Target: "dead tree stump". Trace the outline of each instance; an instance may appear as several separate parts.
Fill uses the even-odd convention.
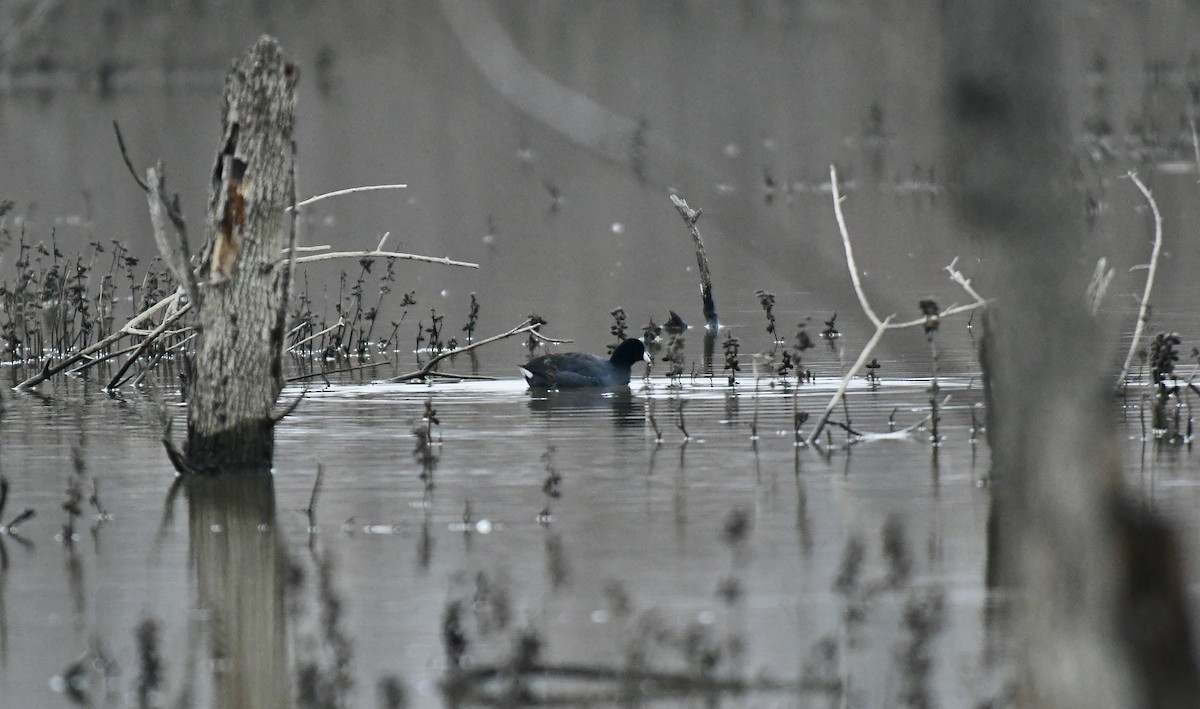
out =
[[[293,130],[297,68],[286,60],[276,40],[263,36],[235,62],[225,81],[221,138],[213,173],[204,249],[195,276],[199,334],[191,375],[186,453],[187,466],[199,470],[269,467],[273,456],[273,409],[283,385],[282,358],[286,308],[291,285],[292,260],[280,256],[295,243],[294,211],[287,211],[295,203]]]

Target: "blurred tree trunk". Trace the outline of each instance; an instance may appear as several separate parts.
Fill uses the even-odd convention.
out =
[[[276,41],[264,35],[236,62],[225,80],[222,135],[213,175],[205,246],[196,279],[199,336],[190,384],[186,453],[189,466],[202,470],[270,466],[273,444],[272,409],[283,386],[282,355],[287,300],[290,292],[292,262],[280,256],[295,241],[294,221],[286,211],[294,202],[294,115],[297,69],[286,60]]]
[[[1086,280],[1096,259],[1087,257],[1082,208],[1071,191],[1068,149],[1071,143],[1060,96],[1058,47],[1059,5],[1048,0],[969,0],[945,4],[947,130],[946,149],[954,190],[952,201],[964,232],[984,239],[993,251],[987,293],[995,296],[981,355],[985,369],[994,508],[989,545],[988,580],[1016,589],[1021,677],[1018,704],[1033,707],[1194,707],[1200,700],[1179,552],[1168,527],[1124,494],[1111,417],[1109,346],[1084,304]]]

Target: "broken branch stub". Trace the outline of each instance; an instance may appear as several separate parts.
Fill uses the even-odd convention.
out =
[[[297,68],[287,61],[275,39],[263,35],[233,66],[225,81],[221,140],[212,178],[205,244],[197,274],[199,335],[194,366],[194,383],[189,402],[186,453],[191,468],[200,470],[269,467],[273,448],[272,408],[283,386],[282,358],[285,311],[291,283],[292,258],[280,262],[277,254],[294,246],[294,218],[285,213],[295,203],[293,130]]]
[[[704,244],[696,224],[703,210],[690,208],[686,201],[677,195],[671,194],[670,198],[688,229],[695,247],[700,280],[703,313],[709,332],[715,333],[720,325],[714,299],[708,259]]]

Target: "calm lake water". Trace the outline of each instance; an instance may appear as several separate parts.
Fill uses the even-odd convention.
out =
[[[502,676],[476,686],[488,696],[449,697],[440,689],[456,656],[465,675],[511,662],[535,635],[550,679],[523,689],[568,704],[643,706],[970,706],[1008,698],[1007,624],[985,592],[988,448],[971,430],[983,417],[973,334],[966,318],[946,319],[938,336],[942,446],[932,448],[927,430],[844,448],[846,433],[834,428],[827,452],[793,445],[793,409],[816,416],[871,333],[849,283],[829,193],[828,166],[838,165],[862,278],[877,311],[916,318],[922,297],[947,306],[969,300],[941,269],[953,259],[988,297],[1004,298],[1006,285],[989,281],[988,251],[953,223],[941,161],[938,4],[833,3],[262,2],[131,3],[5,3],[0,14],[0,199],[15,202],[2,223],[11,239],[56,246],[70,258],[118,239],[147,267],[154,252],[143,196],[124,172],[110,122],[120,120],[136,166],[163,158],[195,235],[200,233],[218,124],[221,79],[231,58],[263,32],[275,34],[303,72],[297,119],[300,197],[356,185],[407,182],[408,190],[321,201],[303,218],[303,243],[365,250],[388,231],[393,249],[476,262],[480,270],[399,264],[388,282],[381,262],[365,275],[353,260],[306,269],[296,284],[330,325],[360,276],[368,305],[381,296],[376,336],[397,322],[394,346],[371,356],[381,367],[309,381],[303,404],[278,427],[275,474],[262,480],[178,486],[159,439],[159,401],[183,428],[183,406],[172,386],[102,393],[100,377],[62,379],[2,397],[0,472],[11,484],[0,524],[31,507],[37,514],[0,542],[0,706],[464,706],[521,699]],[[1124,356],[1153,230],[1144,202],[1124,173],[1137,168],[1162,207],[1166,240],[1149,332],[1179,331],[1186,354],[1200,340],[1194,282],[1200,251],[1189,246],[1200,220],[1190,129],[1200,78],[1200,25],[1191,4],[1073,4],[1063,38],[1064,104],[1077,159],[1078,204],[1092,216],[1086,253],[1061,256],[1091,265],[1102,255],[1115,272],[1100,314],[1111,326],[1112,359]],[[725,385],[718,342],[714,377],[690,376],[668,389],[663,362],[623,394],[535,395],[515,375],[527,351],[511,339],[446,365],[499,380],[426,385],[380,383],[416,367],[411,347],[434,313],[461,339],[472,292],[482,305],[476,338],[502,332],[537,311],[566,348],[603,352],[615,307],[626,309],[630,334],[673,310],[700,324],[693,246],[667,196],[674,190],[700,208],[723,326],[740,340],[742,372],[734,389]],[[1177,524],[1187,547],[1190,594],[1200,592],[1200,481],[1191,449],[1143,443],[1137,401],[1115,402],[1130,485]],[[917,423],[929,413],[929,346],[918,329],[888,335],[879,349],[881,387],[855,382],[846,408],[855,429],[879,433]],[[780,337],[790,343],[800,321],[815,338],[835,311],[842,338],[804,354],[818,381],[793,390],[751,373],[751,355],[774,347],[755,290],[773,293]],[[427,402],[436,410],[430,474],[414,454]],[[685,371],[700,370],[702,333],[688,332]],[[0,250],[0,282],[14,277],[14,242]],[[29,373],[5,362],[0,377],[13,385]],[[313,521],[306,514],[319,468],[324,470]]]

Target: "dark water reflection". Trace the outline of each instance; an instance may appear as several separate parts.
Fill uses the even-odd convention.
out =
[[[909,677],[935,696],[968,699],[988,694],[962,676],[1000,677],[983,662],[982,573],[987,494],[976,483],[984,464],[969,443],[969,407],[979,396],[967,379],[943,382],[959,401],[942,414],[947,444],[934,458],[922,440],[882,441],[825,456],[792,446],[790,390],[690,386],[674,391],[657,378],[616,395],[530,394],[519,380],[437,385],[343,385],[315,392],[280,429],[275,475],[187,482],[164,504],[171,480],[150,427],[122,423],[116,409],[152,415],[151,401],[69,397],[76,410],[42,413],[35,397],[10,398],[0,429],[15,502],[38,507],[39,515],[20,530],[38,546],[14,554],[2,584],[9,651],[0,673],[9,694],[40,707],[66,701],[67,668],[81,655],[110,662],[107,679],[89,678],[85,688],[108,686],[129,705],[145,685],[146,650],[138,629],[151,620],[157,629],[158,696],[209,707],[283,705],[305,696],[370,705],[380,684],[422,706],[442,703],[438,683],[454,675],[446,643],[446,616],[457,604],[464,645],[457,658],[464,673],[510,662],[521,637],[534,633],[552,683],[529,688],[563,697],[618,691],[615,672],[638,669],[666,686],[684,676],[782,682],[798,703],[841,696],[839,686],[852,680],[851,698],[862,705],[886,704],[907,672],[896,652],[933,654],[928,677]],[[94,544],[55,542],[73,447],[100,488],[110,518],[98,526]],[[926,396],[919,381],[851,393],[857,427],[883,431],[894,408],[900,424],[920,418]],[[426,400],[436,408],[435,461],[427,486],[412,452]],[[325,470],[312,531],[306,514],[319,461]],[[829,394],[829,382],[804,389],[798,405],[812,409]],[[652,400],[663,439],[657,443],[647,415]],[[904,617],[929,618],[922,636]],[[689,441],[675,425],[682,402]]]
[[[978,386],[969,379],[943,378],[942,447],[931,451],[924,433],[842,449],[843,433],[834,434],[830,452],[795,448],[791,428],[793,406],[815,411],[831,393],[832,379],[804,386],[794,403],[792,389],[744,380],[733,390],[700,380],[672,390],[658,376],[618,394],[529,392],[519,380],[432,385],[345,384],[314,391],[280,429],[275,474],[171,484],[169,466],[153,432],[154,401],[88,396],[78,383],[57,387],[55,407],[34,396],[8,396],[0,428],[3,473],[12,483],[10,507],[36,507],[38,515],[17,529],[31,546],[1,535],[10,557],[0,577],[0,683],[25,706],[70,706],[73,696],[133,707],[142,695],[197,706],[331,705],[370,705],[381,695],[427,707],[501,697],[515,689],[490,673],[535,646],[542,678],[516,689],[560,698],[620,695],[622,673],[643,672],[648,706],[687,706],[689,699],[650,698],[701,676],[713,682],[771,680],[785,689],[714,693],[716,705],[891,705],[901,696],[926,696],[956,707],[1006,696],[1010,627],[985,590],[989,491],[979,485],[988,458],[970,433]],[[1128,448],[1135,484],[1175,518],[1200,499],[1186,450],[1144,451],[1133,441]],[[927,413],[927,381],[894,379],[876,391],[856,385],[848,397],[856,429],[882,432],[917,421]],[[426,401],[436,410],[430,475],[413,455]],[[96,506],[83,494],[74,519],[61,507],[71,487],[100,491]],[[308,514],[319,463],[324,470],[312,522]],[[455,678],[492,677],[489,681],[462,680],[448,698],[439,685]],[[74,541],[66,543],[63,526],[73,519]],[[1186,540],[1200,531],[1183,516]],[[649,419],[652,409],[663,436],[658,442]],[[677,426],[681,406],[689,440]]]
[[[603,410],[611,412],[612,421],[615,426],[643,426],[645,419],[644,404],[633,396],[629,388],[619,388],[613,391],[529,390],[529,407],[531,411],[544,414],[551,419],[565,420],[587,410]]]
[[[211,667],[212,695],[207,705],[227,707],[284,707],[292,705],[285,600],[287,556],[277,525],[273,476],[268,473],[247,473],[199,479],[187,479],[182,482],[187,502],[190,571],[194,578],[197,597],[195,610],[206,618],[200,631],[207,642],[206,662],[191,665],[193,671]]]

